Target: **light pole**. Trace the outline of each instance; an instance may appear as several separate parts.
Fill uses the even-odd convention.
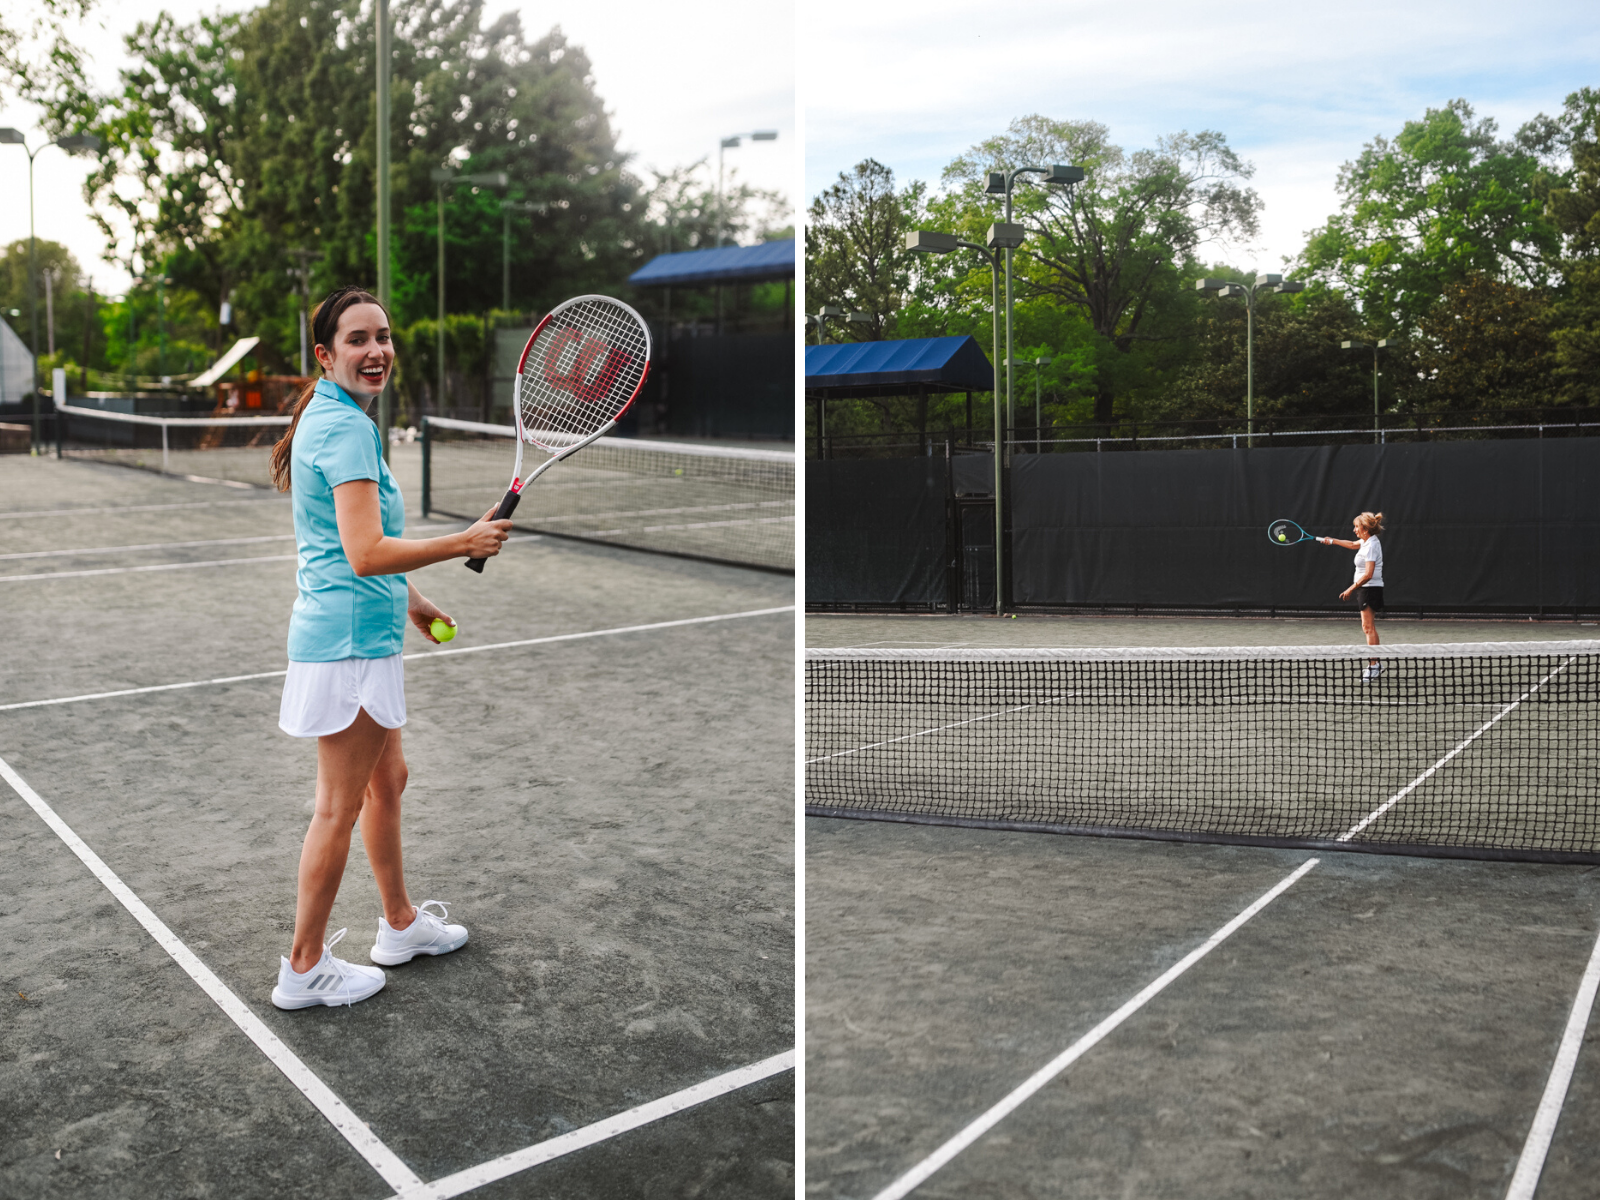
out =
[[[22,145],[29,161],[29,206],[30,224],[28,281],[31,316],[30,350],[34,357],[34,368],[30,384],[33,395],[32,434],[31,452],[37,453],[41,443],[37,364],[38,334],[36,243],[34,222],[33,165],[35,156],[48,146],[55,145],[70,153],[82,149],[97,151],[102,143],[97,136],[89,134],[69,135],[43,144],[33,149],[27,148],[25,136],[16,128],[0,128],[0,144]]]
[[[1000,316],[999,296],[1002,250],[1007,248],[1005,241],[996,239],[996,229],[1015,227],[991,226],[988,247],[941,232],[917,231],[906,233],[906,248],[914,252],[948,254],[960,248],[975,250],[984,256],[991,268],[992,292],[992,338],[993,406],[995,438],[993,487],[995,524],[995,614],[1000,617],[1004,612],[1003,481],[1002,477],[1005,435],[1001,403],[999,338]],[[1013,247],[1022,240],[1019,232]]]
[[[1019,230],[1016,244],[1020,244],[1020,227],[1010,226],[1013,213],[1013,195],[1016,178],[1020,175],[1030,173],[1042,175],[1046,184],[1068,187],[1085,179],[1085,170],[1077,165],[1054,164],[1050,166],[1024,166],[1005,171],[988,173],[986,193],[1004,195],[1006,226]],[[1012,279],[1012,246],[1006,246],[1004,264],[1005,285],[1006,375],[1006,394],[1008,425],[1014,422],[1013,391],[1013,372],[1009,363],[1013,352],[1012,340],[1013,310]]]
[[[526,202],[503,202],[501,207],[503,219],[502,312],[510,312],[510,269],[509,236],[510,214],[514,212],[544,215],[548,210],[548,205],[542,203]]]
[[[840,306],[823,304],[817,314],[804,314],[808,322],[815,325],[818,337],[817,344],[822,345],[825,341],[825,323],[829,318],[842,319],[852,324],[870,324],[872,320],[871,314],[860,310],[847,311]]]
[[[1252,284],[1236,284],[1223,280],[1204,278],[1196,281],[1195,289],[1203,295],[1214,298],[1242,297],[1245,301],[1247,314],[1247,446],[1253,446],[1254,421],[1253,416],[1253,318],[1258,296],[1265,293],[1289,294],[1304,291],[1304,283],[1283,280],[1279,273],[1260,274]]]
[[[726,149],[740,147],[743,138],[747,137],[754,141],[775,141],[779,134],[775,131],[767,130],[727,136],[719,140],[717,185],[716,194],[716,222],[714,246],[720,247],[723,224],[723,156]]]
[[[1377,339],[1371,346],[1373,354],[1374,418],[1374,444],[1380,443],[1379,355],[1380,351],[1396,348],[1398,343],[1397,339]],[[1370,348],[1364,343],[1349,340],[1341,342],[1341,348],[1347,350],[1357,350]]]
[[[437,359],[437,387],[436,406],[443,413],[446,381],[445,356],[445,264],[444,188],[447,183],[467,184],[505,188],[509,182],[508,174],[504,171],[461,175],[452,170],[435,168],[429,174],[436,187],[437,227],[437,301],[438,305],[436,349]]]
[[[379,300],[386,311],[391,310],[390,206],[390,117],[391,25],[389,15],[389,0],[375,0],[375,68],[376,77],[375,166],[377,197],[376,230],[377,282]],[[387,383],[379,397],[378,423],[382,457],[387,464],[390,457],[390,439],[392,383]]]
[[[1042,438],[1042,368],[1050,365],[1053,360],[1048,357],[1038,357],[1032,360],[1023,360],[1024,363],[1030,363],[1036,367],[1036,453],[1041,452]],[[1006,366],[1011,367],[1009,358]]]
[[[298,261],[299,266],[288,268],[288,273],[299,280],[303,301],[299,315],[300,374],[303,378],[309,374],[308,348],[310,262],[323,259],[323,252],[302,248],[292,248],[287,252]]]

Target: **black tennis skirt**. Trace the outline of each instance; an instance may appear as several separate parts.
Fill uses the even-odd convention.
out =
[[[1363,609],[1370,609],[1376,614],[1384,610],[1383,586],[1364,586],[1359,589],[1360,602],[1359,607]]]

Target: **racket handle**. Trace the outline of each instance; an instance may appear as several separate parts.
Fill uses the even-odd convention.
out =
[[[508,490],[491,520],[499,520],[508,519],[514,511],[520,499],[520,492],[513,490]],[[464,565],[475,572],[481,574],[487,560],[483,558],[469,558]]]

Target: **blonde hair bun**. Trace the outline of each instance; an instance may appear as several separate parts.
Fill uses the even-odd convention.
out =
[[[1384,525],[1384,515],[1380,512],[1364,511],[1356,518],[1357,522],[1373,536],[1383,531]]]

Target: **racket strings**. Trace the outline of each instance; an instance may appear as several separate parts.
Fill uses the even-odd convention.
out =
[[[650,349],[648,330],[631,309],[607,298],[585,299],[559,311],[539,335],[526,358],[516,387],[523,434],[530,443],[557,450],[585,437],[615,420],[635,395],[648,364]]]

